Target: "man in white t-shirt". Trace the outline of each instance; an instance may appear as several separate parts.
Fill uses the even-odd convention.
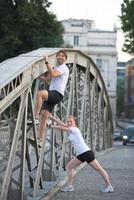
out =
[[[45,82],[51,81],[50,82],[49,90],[41,90],[37,92],[35,107],[35,122],[38,123],[39,121],[39,116],[41,110],[41,115],[39,127],[38,138],[38,145],[41,146],[42,146],[42,141],[44,136],[44,132],[48,118],[48,117],[52,111],[55,105],[62,101],[64,94],[65,88],[67,84],[69,75],[69,70],[65,62],[67,58],[67,55],[65,50],[60,50],[56,55],[58,66],[54,67],[54,68],[49,64],[48,59],[49,58],[45,57],[45,63],[48,70],[47,76],[40,76],[39,79]]]

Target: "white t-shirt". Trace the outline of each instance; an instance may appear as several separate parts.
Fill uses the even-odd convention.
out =
[[[84,140],[80,131],[77,127],[70,127],[69,130],[69,134],[68,132],[69,136],[69,139],[73,145],[77,155],[81,154],[87,151],[91,150],[87,145]]]
[[[54,67],[54,70],[58,71],[62,74],[60,76],[56,77],[52,77],[51,80],[49,88],[49,90],[55,90],[62,94],[64,97],[64,93],[66,85],[68,80],[69,74],[69,70],[66,64],[64,62],[63,64],[58,66]]]

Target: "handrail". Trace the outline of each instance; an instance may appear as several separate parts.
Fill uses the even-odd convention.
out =
[[[56,53],[61,49],[57,48],[41,48],[25,54],[22,54],[14,58],[9,59],[1,63],[0,64],[0,112],[1,116],[0,121],[0,137],[3,136],[3,126],[7,127],[7,132],[5,135],[9,135],[9,141],[6,137],[6,144],[4,140],[2,148],[0,150],[0,154],[4,155],[4,151],[8,151],[5,159],[7,163],[5,166],[4,177],[0,172],[0,180],[2,184],[2,188],[1,197],[6,200],[8,196],[8,190],[12,189],[12,185],[10,182],[16,184],[21,196],[20,199],[23,200],[24,194],[28,197],[29,194],[24,192],[25,188],[24,186],[25,182],[25,170],[28,174],[31,192],[30,195],[34,198],[39,196],[39,188],[43,189],[43,181],[47,179],[43,177],[44,171],[50,181],[54,180],[58,182],[58,178],[65,168],[67,161],[74,153],[66,138],[61,133],[57,135],[55,131],[49,130],[46,139],[45,148],[39,153],[37,145],[37,132],[34,120],[33,100],[38,89],[37,84],[37,77],[46,72],[47,70],[44,60],[44,58],[47,54],[50,63],[55,67],[56,61]],[[54,115],[64,119],[70,114],[75,114],[77,117],[78,124],[83,134],[83,136],[87,144],[94,150],[99,151],[108,148],[112,146],[112,138],[113,126],[111,109],[106,87],[100,72],[90,56],[78,50],[72,49],[66,49],[68,57],[66,62],[70,72],[69,80],[65,92],[64,98],[60,105],[56,105],[54,111]],[[30,134],[33,134],[35,141],[34,148],[35,148],[34,160],[33,155],[30,155],[29,142],[29,138]],[[20,169],[20,174],[16,180],[12,173],[17,170]],[[32,168],[31,160],[36,161],[36,167]],[[15,161],[19,153],[20,163],[18,165],[18,157],[16,164]],[[23,150],[22,152],[17,145],[21,141],[21,147]],[[28,120],[29,116],[32,120],[32,124],[28,124]],[[27,161],[28,169],[26,167],[26,163]],[[0,170],[1,168],[1,161],[0,163]],[[17,195],[15,200],[18,198]],[[33,178],[33,173],[35,174]],[[5,191],[5,186],[7,187]]]

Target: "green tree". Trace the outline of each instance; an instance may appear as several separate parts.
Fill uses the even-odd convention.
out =
[[[14,11],[14,7],[11,1],[7,1],[1,0],[0,3],[0,60],[4,60],[4,59],[8,58],[8,56],[12,57],[14,55],[13,51],[15,51],[15,49],[20,43],[21,42],[18,37],[16,32],[14,30],[14,25],[15,27],[14,21],[15,15]]]
[[[116,104],[117,110],[117,114],[119,114],[120,115],[123,111],[124,113],[124,97],[125,99],[124,95],[125,89],[124,80],[120,79],[118,80],[117,81],[117,99]]]
[[[125,40],[124,44],[123,51],[127,52],[131,54],[134,54],[134,0],[124,0],[124,1],[121,5],[121,17],[120,15],[121,23],[121,28],[123,31],[125,35]]]
[[[63,43],[62,32],[63,34],[63,28],[60,22],[57,21],[56,17],[53,13],[47,12],[47,8],[52,4],[46,0],[33,0],[29,1],[25,0],[1,0],[0,3],[0,57],[0,61],[7,59],[7,58],[15,56],[21,53],[24,53],[37,48],[42,47],[60,47]]]

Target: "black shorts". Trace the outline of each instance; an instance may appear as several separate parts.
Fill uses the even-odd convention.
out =
[[[52,91],[48,91],[48,101],[44,101],[42,105],[42,110],[47,110],[51,113],[55,105],[59,103],[61,100],[62,102],[63,96],[63,95],[57,91],[53,90]]]
[[[92,162],[95,158],[95,156],[92,150],[88,150],[90,151],[87,151],[83,153],[76,156],[76,158],[82,162],[86,162],[85,161],[88,163]]]

